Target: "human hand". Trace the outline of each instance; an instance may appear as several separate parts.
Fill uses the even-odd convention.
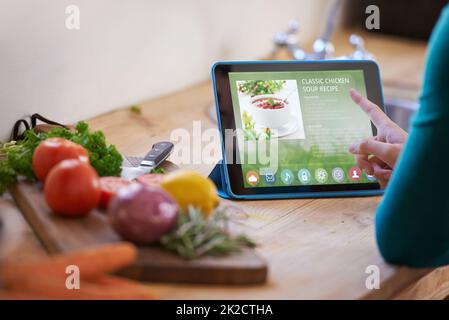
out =
[[[366,171],[367,175],[373,175],[379,182],[382,188],[386,187],[391,176],[394,167],[405,142],[408,136],[408,134],[388,117],[378,106],[359,94],[355,89],[350,89],[350,95],[353,101],[359,105],[364,112],[366,112],[377,129],[377,136],[366,139],[349,147],[349,152],[355,155],[356,161],[358,166]]]

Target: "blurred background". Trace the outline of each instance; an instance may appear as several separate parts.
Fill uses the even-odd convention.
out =
[[[240,1],[174,0],[159,1],[147,0],[1,0],[0,20],[0,140],[8,140],[14,121],[36,112],[63,123],[71,123],[186,88],[208,79],[211,64],[216,60],[275,59],[293,59],[296,54],[316,52],[317,38],[330,36],[323,44],[330,50],[327,58],[360,56],[374,58],[380,65],[390,114],[407,128],[409,117],[417,107],[416,101],[419,93],[427,39],[442,7],[448,1],[355,1],[339,1],[315,0]],[[380,29],[372,33],[365,28],[366,6],[374,3],[380,7]],[[65,23],[67,6],[74,4],[80,8],[80,30],[67,30]],[[362,37],[349,39],[355,33]]]

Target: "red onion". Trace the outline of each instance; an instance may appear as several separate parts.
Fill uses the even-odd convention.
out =
[[[119,190],[108,206],[108,214],[110,218],[111,224],[115,231],[125,239],[140,244],[150,244],[159,241],[162,236],[173,229],[176,225],[179,208],[173,199],[164,191],[158,188],[146,186],[138,183],[134,183]]]

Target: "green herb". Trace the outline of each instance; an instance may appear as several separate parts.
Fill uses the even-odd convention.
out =
[[[152,169],[149,173],[152,174],[163,174],[167,171],[162,167],[160,167]]]
[[[257,140],[258,138],[258,134],[256,129],[255,128],[255,123],[253,120],[251,115],[249,115],[245,110],[242,115],[243,128],[244,140]]]
[[[270,98],[266,100],[268,101],[267,102],[270,106],[275,107],[281,105],[281,103],[274,100],[275,99]]]
[[[15,170],[8,165],[7,161],[1,160],[0,163],[0,195],[4,193],[8,187],[13,185],[16,183],[17,177]]]
[[[267,140],[271,139],[271,130],[268,128],[264,128],[266,129],[261,131],[257,129],[255,125],[256,125],[255,120],[254,122],[251,115],[249,115],[245,110],[242,115],[243,129],[244,139],[245,141],[252,140],[264,139],[265,138]]]
[[[130,107],[130,111],[133,113],[140,115],[142,114],[142,110],[141,106],[137,105],[134,105]]]
[[[225,208],[220,208],[216,210],[212,217],[205,219],[201,211],[192,207],[188,207],[188,212],[179,216],[177,228],[170,233],[162,237],[160,242],[163,247],[178,254],[183,258],[188,260],[195,259],[204,256],[221,256],[241,251],[245,247],[254,248],[255,244],[251,239],[246,236],[241,234],[233,236],[229,233],[229,219],[225,213]]]
[[[32,158],[35,148],[44,140],[48,138],[57,137],[65,138],[81,145],[88,151],[90,163],[100,176],[119,176],[121,172],[122,157],[113,144],[107,146],[104,135],[101,131],[90,132],[88,126],[85,122],[79,122],[74,133],[64,128],[57,128],[53,129],[47,133],[36,133],[31,130],[25,131],[23,140],[5,143],[0,146],[0,194],[2,194],[10,187],[16,183],[19,176],[23,176],[28,180],[34,180],[35,178],[32,168]]]
[[[281,80],[250,80],[246,81],[242,81],[238,83],[238,88],[239,92],[253,96],[267,94],[273,94],[282,90],[284,85],[285,81]]]
[[[269,140],[270,140],[272,136],[272,132],[270,128],[265,128],[265,132],[264,132],[266,136],[266,139]]]

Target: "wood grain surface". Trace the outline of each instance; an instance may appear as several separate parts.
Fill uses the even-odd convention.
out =
[[[36,237],[33,231],[24,218],[12,199],[6,198],[0,200],[0,265],[5,262],[18,263],[31,260],[38,259],[47,255],[45,248],[43,248],[40,242]]]

